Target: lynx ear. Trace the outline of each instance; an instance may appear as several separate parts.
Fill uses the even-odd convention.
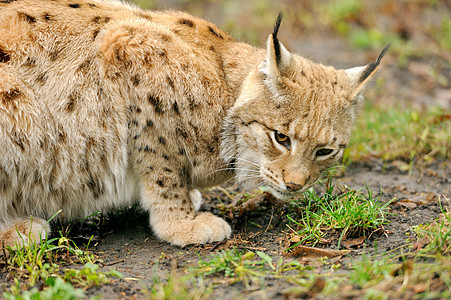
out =
[[[268,79],[278,80],[282,72],[288,68],[290,64],[290,53],[278,39],[277,36],[280,26],[282,19],[282,14],[279,14],[275,24],[273,33],[268,36],[267,43],[267,52],[265,60],[259,65],[259,71],[263,73]]]
[[[353,94],[353,98],[357,97],[364,89],[367,84],[376,73],[380,66],[380,62],[383,57],[390,47],[388,44],[382,51],[376,61],[369,64],[365,66],[356,67],[345,70],[349,77],[351,82],[352,88],[354,89]]]

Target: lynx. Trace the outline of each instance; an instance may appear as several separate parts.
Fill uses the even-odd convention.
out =
[[[264,49],[260,49],[236,40],[211,23],[182,12],[169,11],[165,12],[147,11],[122,3],[97,0],[0,0],[0,246],[15,246],[32,239],[38,242],[51,232],[48,219],[61,210],[65,220],[83,217],[100,210],[112,209],[138,202],[149,214],[150,226],[158,238],[178,246],[219,241],[231,237],[231,228],[224,220],[210,213],[197,211],[202,201],[199,189],[220,184],[235,176],[238,181],[258,181],[269,188],[276,197],[283,199],[297,196],[311,186],[325,169],[338,162],[348,144],[359,96],[379,67],[385,49],[376,61],[365,66],[342,70],[317,64],[289,52],[277,37],[281,20],[280,15]]]

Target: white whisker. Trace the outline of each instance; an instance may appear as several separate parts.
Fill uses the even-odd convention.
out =
[[[259,176],[249,176],[251,175],[247,176],[238,177],[236,183],[240,183],[245,181],[249,181],[253,179],[261,179],[261,177]]]
[[[240,163],[245,162],[243,163],[247,163],[253,166],[255,166],[259,168],[260,168],[260,165],[254,162],[243,158],[237,157],[227,157],[227,159],[231,161],[232,160],[236,160],[240,162]]]
[[[206,178],[213,175],[213,174],[224,171],[239,171],[245,173],[252,173],[257,174],[261,173],[257,170],[252,169],[240,168],[226,167],[228,168],[224,168],[218,169],[216,170],[211,172],[204,177]]]

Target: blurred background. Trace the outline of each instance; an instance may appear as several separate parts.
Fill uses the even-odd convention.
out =
[[[144,9],[161,10],[182,10],[211,21],[236,38],[257,46],[263,46],[279,12],[284,14],[279,38],[289,50],[317,62],[342,68],[364,65],[374,60],[385,45],[391,43],[391,49],[383,60],[381,70],[365,93],[366,102],[356,127],[371,134],[356,138],[355,144],[363,143],[357,151],[350,150],[354,157],[366,157],[372,155],[389,159],[402,159],[409,162],[420,156],[450,158],[451,102],[451,0],[324,0],[320,1],[298,0],[230,0],[128,0]],[[410,137],[410,148],[404,149],[406,142]],[[376,138],[374,146],[367,145]]]
[[[388,43],[392,44],[389,54],[384,61],[384,66],[395,67],[389,76],[385,74],[379,75],[379,85],[383,85],[385,91],[378,100],[409,101],[413,105],[439,105],[451,110],[450,72],[451,52],[451,1],[445,0],[325,0],[321,1],[297,0],[228,0],[133,0],[132,2],[145,9],[162,10],[172,9],[186,11],[194,15],[211,21],[236,38],[257,46],[262,46],[267,36],[271,31],[276,17],[280,11],[285,15],[279,37],[290,50],[315,61],[340,67],[348,67],[365,64],[373,60],[381,49]],[[386,86],[380,81],[390,81],[396,79],[393,86]]]

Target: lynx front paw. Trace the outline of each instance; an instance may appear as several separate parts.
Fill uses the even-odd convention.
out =
[[[29,241],[39,244],[42,240],[46,238],[50,232],[50,227],[46,221],[42,219],[38,218],[23,218],[25,219],[18,220],[1,228],[0,229],[0,248],[5,247],[14,247],[18,246],[27,245]]]
[[[196,215],[195,219],[177,220],[160,220],[160,222],[152,222],[152,226],[154,231],[159,238],[177,246],[183,247],[189,244],[201,244],[220,241],[230,237],[231,233],[231,229],[228,223],[222,219],[209,213],[203,213]]]

